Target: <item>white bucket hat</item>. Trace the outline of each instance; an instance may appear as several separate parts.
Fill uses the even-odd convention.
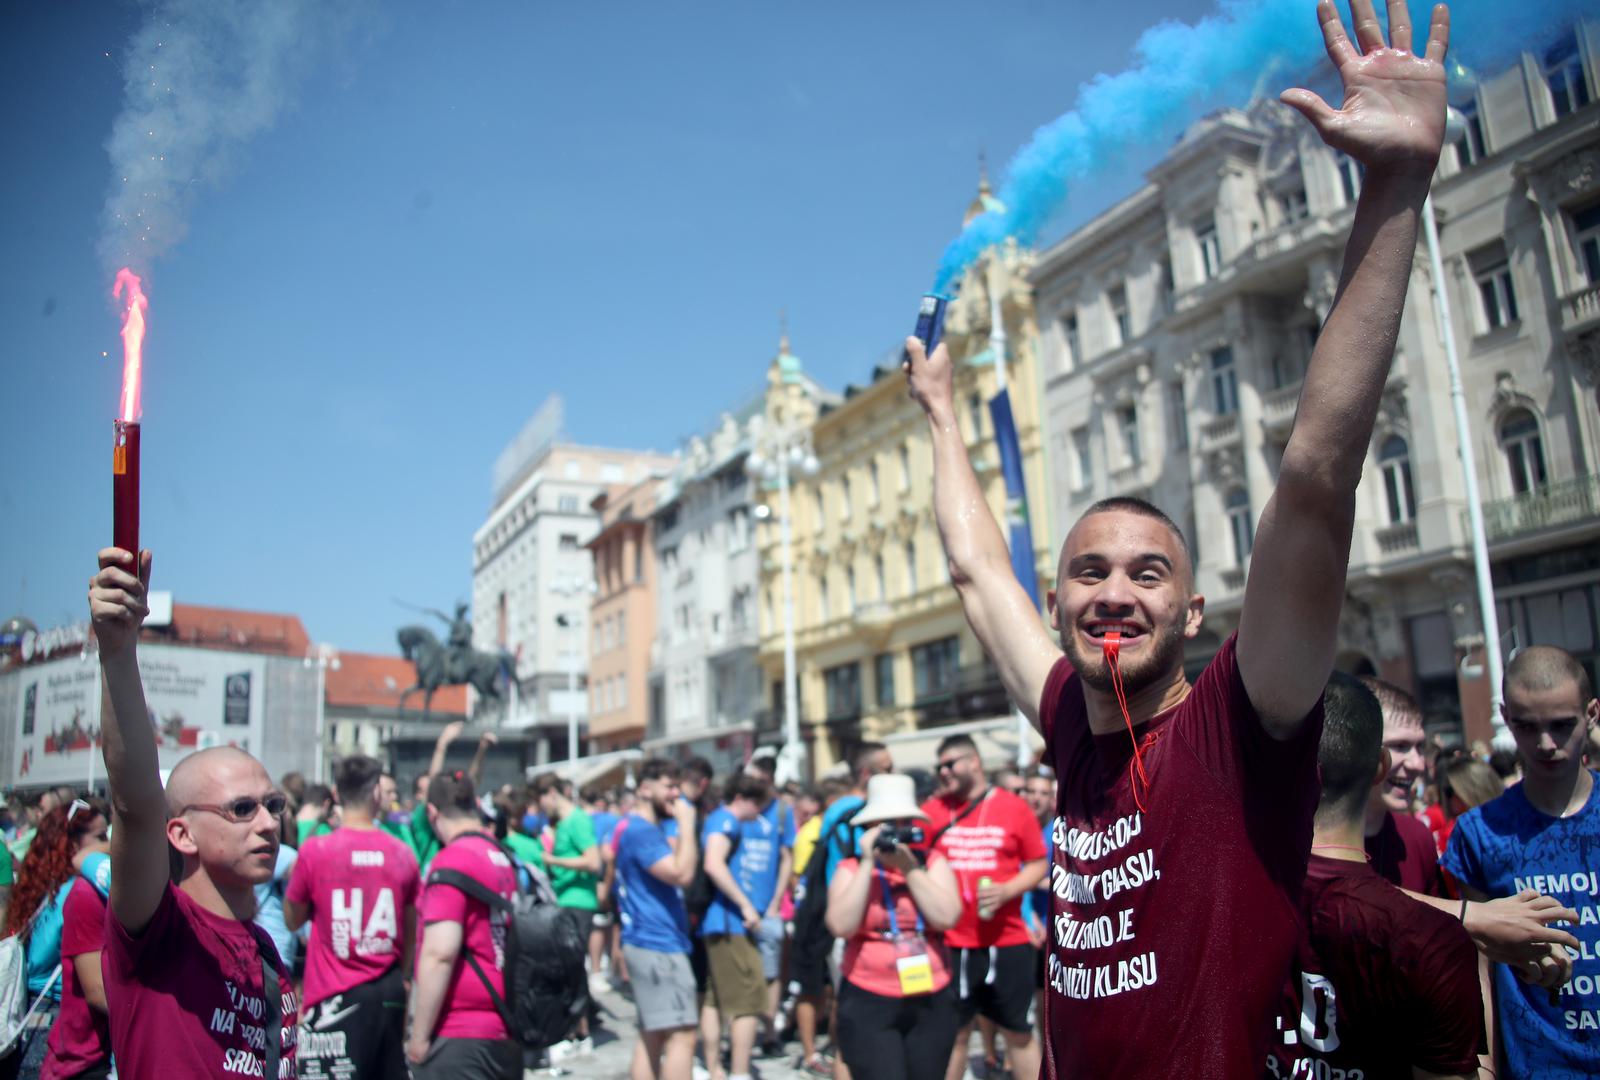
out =
[[[912,777],[898,774],[882,774],[871,777],[868,783],[866,803],[853,819],[852,824],[859,826],[868,826],[886,821],[910,819],[929,821],[928,816],[922,812],[915,799],[915,784]]]

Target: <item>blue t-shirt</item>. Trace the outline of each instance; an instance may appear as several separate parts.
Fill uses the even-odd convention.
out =
[[[1562,1080],[1600,1076],[1600,908],[1600,776],[1590,773],[1596,785],[1584,807],[1568,818],[1554,818],[1532,807],[1520,786],[1458,818],[1441,865],[1458,881],[1491,897],[1512,896],[1529,887],[1581,913],[1578,926],[1563,926],[1581,941],[1580,951],[1570,950],[1574,972],[1552,1006],[1546,990],[1523,983],[1505,964],[1494,964],[1502,1048],[1510,1076]]]
[[[838,824],[866,804],[862,796],[846,795],[835,801],[824,814],[818,840],[819,845],[823,845],[826,854],[825,871],[825,883],[831,883],[831,879],[838,862],[847,857],[857,857],[860,838],[865,830],[858,827],[850,827],[850,850],[844,850],[841,836],[836,835]]]
[[[774,798],[762,813],[750,821],[740,823],[726,806],[719,808],[708,817],[701,833],[702,851],[712,835],[720,833],[732,839],[736,831],[741,836],[729,862],[730,872],[751,904],[764,916],[776,893],[782,848],[793,848],[794,828],[792,813]],[[700,935],[746,933],[737,907],[719,890],[713,888],[713,898],[700,927]]]
[[[35,918],[27,944],[26,963],[27,985],[30,996],[38,996],[48,984],[51,1002],[60,1002],[61,979],[55,973],[61,962],[61,943],[64,921],[64,904],[75,879],[70,877],[42,905]]]
[[[628,817],[616,840],[616,867],[615,878],[621,918],[621,937],[623,944],[667,953],[687,953],[690,949],[687,917],[680,890],[656,878],[648,869],[662,858],[673,854],[660,826],[634,813]]]
[[[295,935],[286,928],[283,912],[283,896],[298,855],[296,849],[280,843],[273,878],[254,887],[257,903],[255,924],[265,930],[272,939],[285,966],[293,966]]]
[[[616,826],[620,818],[615,814],[608,811],[590,814],[593,825],[596,842],[603,846],[609,843]]]
[[[1047,864],[1047,872],[1040,886],[1023,895],[1022,913],[1026,922],[1033,926],[1047,926],[1049,922],[1050,905],[1049,898],[1052,871],[1048,868],[1054,861],[1055,846],[1052,840],[1054,821],[1050,820],[1042,826],[1042,837],[1045,849],[1050,860]]]

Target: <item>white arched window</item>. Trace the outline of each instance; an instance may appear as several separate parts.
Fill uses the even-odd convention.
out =
[[[1547,476],[1541,436],[1537,420],[1528,409],[1518,408],[1507,413],[1502,419],[1499,427],[1500,443],[1506,458],[1512,489],[1517,494],[1523,494],[1545,486]]]
[[[1412,521],[1415,515],[1415,501],[1407,440],[1398,435],[1392,435],[1381,444],[1378,456],[1378,463],[1383,476],[1388,520],[1391,525]]]
[[[1251,552],[1253,541],[1253,526],[1248,493],[1241,487],[1230,490],[1225,500],[1225,510],[1230,532],[1236,565],[1242,568]]]
[[[906,569],[907,595],[914,595],[918,590],[917,563],[916,545],[914,541],[907,541],[904,546],[904,553]]]

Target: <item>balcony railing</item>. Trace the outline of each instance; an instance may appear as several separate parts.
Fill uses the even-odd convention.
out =
[[[957,672],[953,687],[920,697],[915,702],[918,726],[923,728],[1004,714],[1009,708],[1009,700],[998,673],[994,669],[979,665],[962,668]]]
[[[1381,552],[1386,556],[1417,549],[1419,544],[1416,522],[1403,522],[1375,530],[1375,536]]]
[[[1239,435],[1239,419],[1235,412],[1209,420],[1200,426],[1200,435],[1202,446],[1208,449],[1236,439]]]
[[[1270,428],[1289,427],[1293,421],[1302,384],[1298,381],[1293,384],[1269,391],[1262,398],[1262,417],[1264,424]]]
[[[1220,571],[1219,576],[1221,583],[1227,594],[1237,593],[1243,589],[1247,573],[1243,567],[1231,567]]]
[[[1534,491],[1484,504],[1483,509],[1486,536],[1491,541],[1508,539],[1547,528],[1577,523],[1600,515],[1600,476],[1585,476],[1544,486]]]
[[[1572,334],[1588,328],[1600,322],[1600,284],[1593,284],[1564,298],[1561,304],[1563,331]]]

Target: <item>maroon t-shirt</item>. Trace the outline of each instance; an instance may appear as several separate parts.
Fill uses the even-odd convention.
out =
[[[1082,685],[1065,657],[1052,668],[1041,702],[1041,725],[1059,780],[1051,875],[1051,926],[1046,978],[1046,1075],[1053,1078],[1174,1076],[1246,1077],[1258,1074],[1265,1059],[1275,1006],[1292,964],[1298,931],[1297,901],[1304,877],[1319,789],[1315,761],[1323,718],[1320,700],[1293,738],[1280,742],[1266,732],[1251,705],[1237,669],[1234,638],[1229,638],[1181,704],[1136,727],[1150,784],[1140,812],[1130,778],[1131,742],[1127,731],[1097,737],[1089,729]]]
[[[1285,985],[1265,1077],[1281,1078],[1342,1075],[1377,1080],[1411,1080],[1414,1068],[1441,1075],[1477,1074],[1478,1056],[1486,1047],[1476,948],[1457,919],[1404,895],[1366,864],[1312,856],[1301,903],[1305,924],[1295,971]]]
[[[1365,838],[1365,849],[1377,874],[1390,883],[1404,889],[1431,896],[1444,896],[1443,885],[1437,859],[1437,850],[1432,834],[1427,825],[1409,814],[1399,816],[1389,810],[1379,831]]]
[[[280,1080],[294,1078],[298,1006],[289,972],[282,963],[268,934],[254,924],[212,914],[175,886],[169,883],[151,921],[139,936],[132,936],[108,910],[102,968],[110,1010],[111,1042],[120,1076],[166,1080],[212,1080],[224,1076],[261,1077],[264,1073],[267,1011],[263,990],[262,954],[273,963],[281,984]]]
[[[40,1072],[40,1080],[66,1080],[107,1062],[111,1055],[109,1019],[89,1005],[77,976],[74,958],[103,951],[105,937],[106,904],[92,883],[80,877],[72,885],[64,905],[61,945],[61,1001],[59,1017],[51,1029],[48,1041],[48,1054]]]

